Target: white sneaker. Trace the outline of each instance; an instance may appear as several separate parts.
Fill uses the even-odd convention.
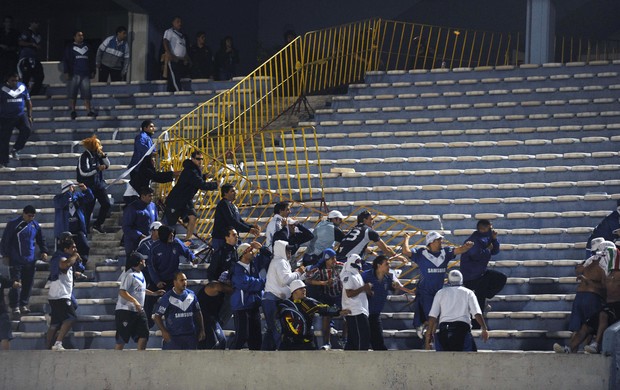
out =
[[[64,351],[65,349],[61,343],[56,343],[52,346],[52,350],[55,351]]]
[[[570,348],[566,346],[563,346],[557,343],[554,343],[553,348],[553,350],[557,353],[564,353],[568,354],[571,353]]]
[[[424,340],[425,334],[427,330],[427,326],[424,324],[416,328],[416,333],[418,337],[419,338],[423,340]]]
[[[598,343],[596,342],[592,342],[592,343],[584,347],[584,349],[585,353],[590,354],[598,354],[600,353]]]
[[[324,345],[319,349],[322,350],[331,350],[331,346],[330,344],[326,344]]]

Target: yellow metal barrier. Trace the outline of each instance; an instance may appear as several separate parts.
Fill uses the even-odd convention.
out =
[[[584,38],[566,37],[557,37],[555,41],[555,56],[557,61],[562,63],[573,62],[585,62],[607,60],[616,60],[620,59],[620,41],[604,40],[603,41]]]

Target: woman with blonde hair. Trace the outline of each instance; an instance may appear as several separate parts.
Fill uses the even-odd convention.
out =
[[[86,187],[91,189],[95,199],[99,201],[100,207],[99,215],[93,225],[93,229],[101,233],[104,233],[102,226],[108,215],[111,206],[106,189],[106,184],[103,175],[103,171],[109,168],[110,162],[107,156],[103,151],[101,141],[94,135],[81,141],[85,149],[80,157],[77,168],[77,179],[79,183],[83,183]],[[88,227],[95,204],[94,200],[85,206],[85,212],[86,226]]]

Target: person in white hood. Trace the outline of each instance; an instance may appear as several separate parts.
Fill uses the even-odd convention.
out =
[[[370,329],[368,319],[369,312],[367,295],[373,295],[372,283],[364,283],[360,272],[362,260],[358,254],[349,254],[343,269],[340,274],[343,285],[342,298],[342,310],[350,310],[350,314],[346,316],[346,321],[348,336],[344,350],[368,350],[370,342]]]
[[[302,266],[293,271],[288,258],[287,241],[278,240],[273,243],[273,258],[269,265],[262,303],[263,312],[267,326],[262,345],[262,350],[275,350],[278,348],[281,336],[276,327],[277,317],[277,301],[283,299],[287,299],[290,294],[289,286],[292,281],[304,279],[305,268]]]

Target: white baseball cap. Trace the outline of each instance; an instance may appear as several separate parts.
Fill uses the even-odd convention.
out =
[[[436,231],[429,231],[431,232],[427,233],[425,240],[426,245],[428,245],[434,241],[438,239],[445,237],[438,232]]]
[[[450,284],[455,285],[462,285],[463,283],[463,277],[461,272],[457,270],[453,270],[449,272],[448,276],[448,280]]]
[[[70,187],[75,185],[75,183],[70,180],[65,180],[61,185],[61,192],[63,193],[68,192]]]
[[[339,211],[337,210],[331,210],[328,215],[328,219],[338,218],[343,219],[346,217]]]
[[[239,258],[241,258],[244,254],[251,246],[249,243],[243,243],[237,247],[237,253]]]
[[[295,291],[301,288],[305,288],[306,287],[305,283],[301,280],[297,279],[298,280],[293,280],[289,286],[290,292],[291,294]]]
[[[160,229],[158,228],[162,226],[162,223],[158,221],[155,221],[151,223],[150,227],[150,231]]]

